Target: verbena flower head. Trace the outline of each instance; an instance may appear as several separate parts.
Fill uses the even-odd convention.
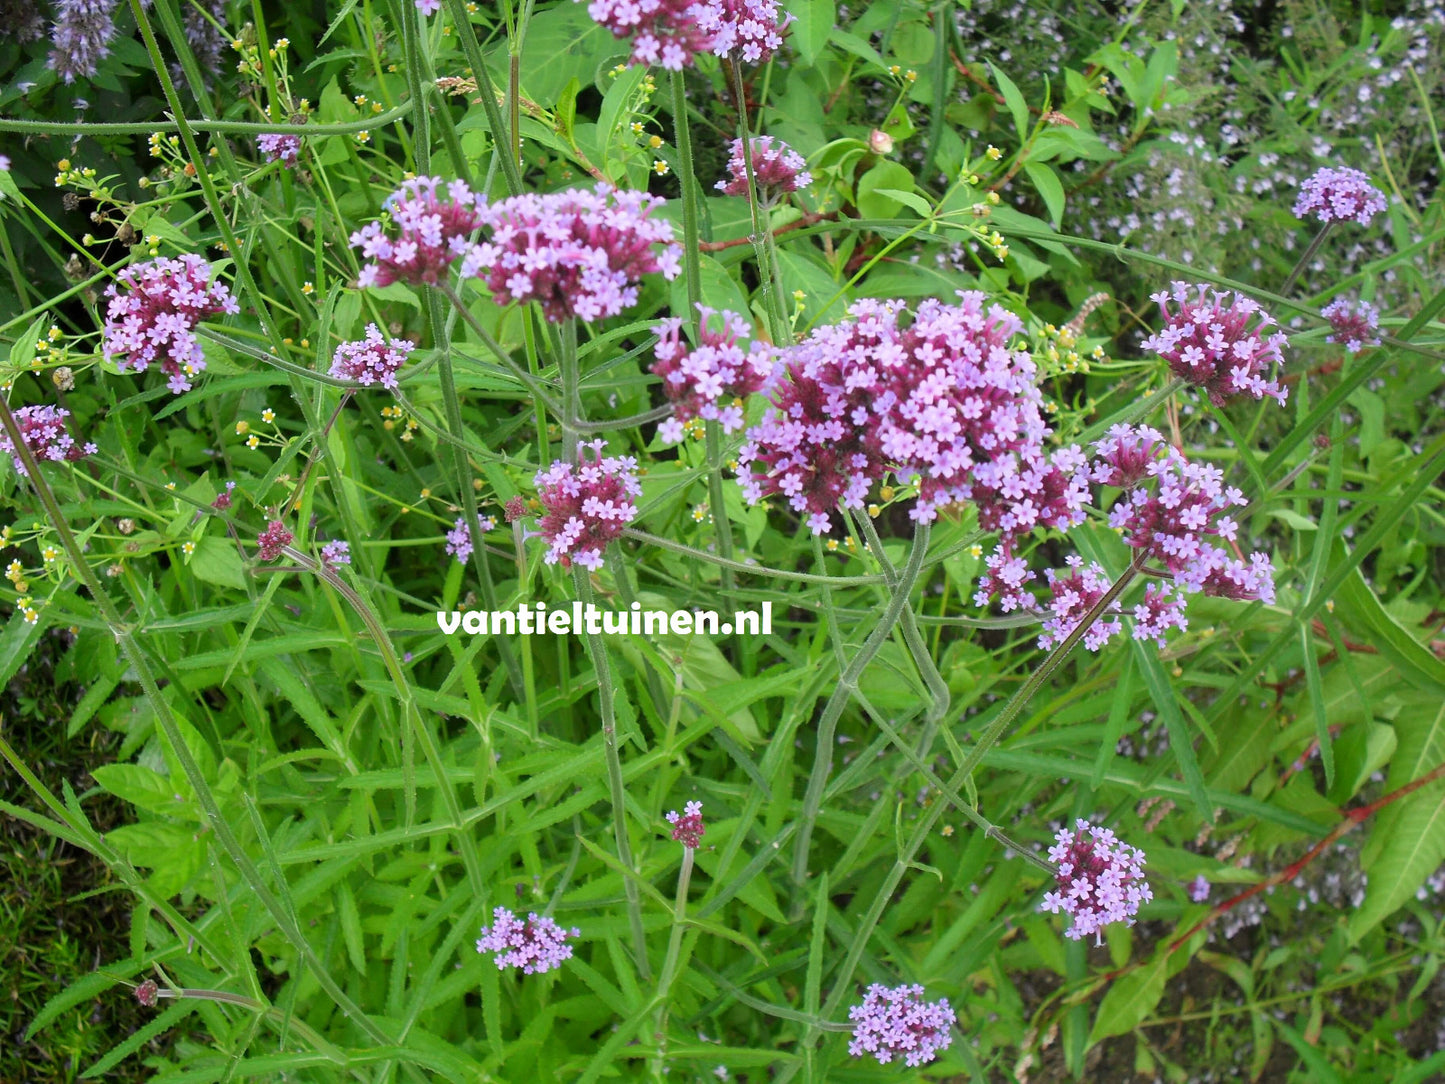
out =
[[[781,10],[776,0],[591,0],[587,9],[592,18],[620,39],[632,37],[631,65],[656,65],[675,72],[692,65],[699,54],[710,53],[720,56],[734,54],[747,63],[765,62],[782,44],[783,35],[792,17]]]
[[[335,378],[351,380],[368,386],[378,384],[393,391],[398,385],[396,375],[414,348],[414,343],[408,340],[395,340],[387,344],[376,324],[367,324],[365,339],[341,343],[335,350],[329,375]]]
[[[1077,626],[1082,618],[1108,591],[1111,581],[1102,567],[1095,563],[1085,567],[1081,557],[1074,555],[1065,559],[1070,571],[1062,575],[1051,569],[1045,573],[1051,592],[1050,615],[1043,623],[1043,632],[1039,638],[1039,648],[1047,650],[1064,640]],[[1121,621],[1101,616],[1094,621],[1083,637],[1084,646],[1091,651],[1097,651],[1122,630]]]
[[[453,529],[446,534],[445,552],[455,557],[458,563],[464,564],[470,559],[474,546],[470,529],[464,518],[459,517],[455,521]],[[495,518],[488,516],[478,516],[478,524],[483,532],[491,531],[496,525]]]
[[[97,73],[99,61],[110,53],[109,45],[115,34],[112,12],[116,6],[114,0],[56,0],[54,7],[54,23],[52,33],[52,47],[47,63],[67,85],[79,77],[92,77]]]
[[[219,281],[211,282],[212,266],[195,254],[184,254],[175,259],[162,257],[126,267],[117,274],[117,282],[107,288],[108,303],[102,350],[107,359],[114,359],[121,370],[145,371],[156,362],[169,377],[168,386],[178,394],[192,388],[190,378],[205,369],[204,353],[192,329],[202,320],[211,315],[238,313],[240,307],[228,288]]]
[[[287,529],[282,521],[276,520],[270,522],[265,530],[258,535],[257,541],[260,559],[267,562],[274,561],[282,556],[283,549],[293,541],[294,535]]]
[[[83,446],[77,444],[66,428],[65,419],[71,415],[68,410],[50,405],[37,405],[18,408],[12,412],[25,445],[37,461],[74,461],[98,451],[95,444],[87,443]],[[0,452],[10,453],[15,470],[22,476],[29,475],[7,432],[0,428]]]
[[[415,8],[425,16],[430,16],[435,14],[441,10],[441,0],[415,0]]]
[[[297,163],[302,144],[300,136],[291,132],[281,132],[277,133],[261,133],[256,138],[257,148],[267,162],[280,161],[288,167],[294,167]]]
[[[1363,226],[1368,225],[1375,214],[1386,210],[1387,205],[1384,193],[1372,185],[1367,174],[1359,170],[1348,168],[1323,167],[1303,182],[1293,210],[1295,216],[1302,219],[1312,213],[1323,225],[1352,220]]]
[[[774,347],[755,340],[745,352],[738,340],[750,333],[747,325],[739,315],[699,305],[699,345],[691,347],[682,333],[682,318],[669,318],[652,329],[660,338],[654,349],[656,360],[650,370],[662,379],[663,394],[675,405],[673,415],[659,426],[659,437],[672,444],[684,439],[686,422],[699,418],[718,422],[727,434],[739,429],[743,423],[743,401],[747,396],[768,390],[780,369]],[[720,327],[712,325],[712,316],[720,316]]]
[[[880,1064],[887,1064],[900,1057],[909,1068],[928,1064],[951,1045],[951,1028],[957,1016],[944,999],[930,1004],[924,1001],[924,988],[920,985],[902,985],[891,988],[875,983],[868,987],[863,1002],[850,1008],[848,1017],[853,1023],[853,1035],[848,1048],[850,1056],[857,1057],[871,1054]]]
[[[525,500],[519,495],[515,495],[504,502],[504,514],[506,522],[511,523],[523,518],[528,514]]]
[[[454,260],[476,254],[469,236],[481,222],[480,212],[485,200],[458,179],[445,184],[440,177],[423,176],[404,181],[382,206],[390,214],[387,222],[373,221],[351,235],[350,242],[369,261],[358,276],[359,287],[382,286],[398,281],[416,284],[435,284],[444,280]]]
[[[351,564],[351,559],[348,542],[343,540],[335,540],[325,543],[322,547],[320,553],[322,563],[329,567],[337,567]]]
[[[770,398],[772,407],[759,425],[750,429],[739,457],[740,482],[750,503],[780,493],[817,534],[828,531],[833,507],[861,508],[869,487],[890,471],[902,481],[918,479],[919,497],[910,515],[923,523],[934,519],[940,506],[977,498],[993,501],[995,518],[1018,530],[1072,523],[1081,515],[1083,493],[1056,477],[1056,465],[1043,456],[1042,443],[1050,431],[1043,418],[1034,364],[1027,353],[1008,344],[1022,329],[1019,319],[976,292],[964,292],[953,306],[928,298],[906,323],[903,301],[858,301],[841,323],[815,330],[806,340],[782,351],[785,375]],[[1065,461],[1083,458],[1075,449]]]
[[[1154,898],[1143,872],[1144,852],[1119,841],[1112,831],[1078,819],[1075,830],[1061,829],[1048,853],[1049,860],[1057,866],[1056,890],[1046,893],[1041,905],[1043,912],[1070,914],[1072,922],[1065,935],[1076,941],[1092,933],[1098,939],[1104,926],[1117,921],[1133,926],[1140,905]]]
[[[555,322],[574,316],[590,321],[616,315],[637,302],[642,275],[659,272],[669,280],[680,274],[680,246],[674,239],[671,223],[651,215],[666,202],[643,192],[619,190],[601,183],[593,190],[572,190],[542,195],[524,194],[481,208],[478,219],[491,234],[464,262],[463,275],[480,277],[498,300],[515,302],[538,301],[548,319]]]
[[[702,805],[700,801],[689,801],[685,805],[683,814],[679,815],[675,810],[667,812],[666,819],[673,826],[672,839],[683,843],[685,848],[696,850],[706,829],[701,813]]]
[[[233,500],[231,495],[238,484],[233,480],[226,481],[224,490],[212,501],[211,508],[219,512],[228,511],[232,506]]]
[[[566,940],[580,936],[580,929],[574,927],[569,930],[558,926],[553,919],[530,912],[525,923],[505,907],[496,907],[493,913],[493,925],[482,928],[476,947],[479,953],[495,953],[494,961],[498,969],[518,968],[525,974],[540,974],[557,968],[573,955],[573,948]]]
[[[642,493],[636,477],[636,458],[602,456],[606,441],[579,442],[579,461],[575,467],[559,459],[534,476],[544,513],[539,522],[540,533],[549,546],[543,561],[569,568],[573,562],[594,570],[602,566],[606,546],[620,535],[638,513],[632,498]]]
[[[134,994],[138,1003],[144,1008],[153,1008],[157,1005],[159,998],[159,986],[153,979],[146,979],[135,987]]]
[[[1171,628],[1182,630],[1188,626],[1184,613],[1185,600],[1168,585],[1150,584],[1146,587],[1143,599],[1133,608],[1133,638],[1140,641],[1152,639],[1160,649],[1166,646],[1166,632]]]
[[[1205,390],[1214,404],[1220,407],[1235,396],[1249,395],[1258,400],[1269,394],[1283,404],[1288,391],[1272,378],[1275,368],[1283,363],[1282,348],[1287,341],[1284,333],[1265,334],[1276,322],[1251,299],[1231,291],[1217,291],[1206,285],[1191,287],[1176,281],[1169,292],[1162,291],[1151,296],[1160,306],[1165,319],[1165,328],[1142,343],[1144,349],[1159,353],[1175,375]]]
[[[1198,903],[1206,902],[1210,894],[1210,883],[1205,875],[1200,874],[1188,885],[1188,893],[1191,901]]]
[[[1361,299],[1353,300],[1340,297],[1322,310],[1322,316],[1329,321],[1331,333],[1325,337],[1327,342],[1343,344],[1348,351],[1354,353],[1380,344],[1381,339],[1378,333],[1379,310],[1370,303]]]
[[[771,202],[782,195],[806,188],[812,184],[811,174],[807,171],[805,159],[785,143],[770,136],[758,136],[751,139],[753,174],[759,196],[764,202]],[[728,163],[728,176],[718,181],[714,187],[727,195],[745,197],[748,193],[748,177],[742,139],[734,139],[731,145],[731,156]]]

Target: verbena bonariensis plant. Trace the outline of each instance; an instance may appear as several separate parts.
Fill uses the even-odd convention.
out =
[[[342,1079],[372,1070],[406,1079],[827,1079],[852,1073],[986,1079],[1006,1055],[1021,1079],[1052,1032],[1079,1073],[1090,1045],[1149,1028],[1166,987],[1213,934],[1212,961],[1266,989],[1262,958],[1328,960],[1352,939],[1383,950],[1381,924],[1445,858],[1437,831],[1438,589],[1431,584],[1439,381],[1415,371],[1407,394],[1392,392],[1386,360],[1420,349],[1443,305],[1437,288],[1400,303],[1385,276],[1416,276],[1439,231],[1421,211],[1416,251],[1366,266],[1299,263],[1323,294],[1295,297],[1294,281],[1059,231],[1174,107],[1169,42],[1107,33],[1048,92],[937,39],[938,9],[862,10],[770,3],[476,5],[426,1],[339,13],[324,44],[292,26],[226,23],[241,71],[216,85],[174,5],[132,6],[165,116],[143,122],[145,186],[93,156],[137,132],[0,119],[32,141],[0,175],[0,288],[15,294],[0,446],[12,458],[0,675],[54,656],[85,685],[61,731],[122,735],[117,760],[92,774],[135,823],[93,826],[96,794],[51,794],[4,730],[0,750],[45,808],[4,807],[99,855],[136,902],[129,944],[102,948],[102,973],[58,994],[36,1028],[126,982],[166,1029],[195,1007],[232,1073]],[[1375,183],[1338,166],[1303,186],[1302,212],[1350,234],[1379,229]],[[1371,822],[1369,886],[1327,871],[1347,830]],[[88,241],[60,234],[35,181],[54,166],[61,213],[90,213]],[[74,282],[44,296],[24,270],[77,247]],[[1239,946],[1268,905],[1288,913],[1289,943]],[[215,1073],[215,1054],[184,1041],[163,1071]]]

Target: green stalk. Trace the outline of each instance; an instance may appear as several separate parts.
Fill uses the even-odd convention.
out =
[[[620,863],[625,871],[623,882],[638,974],[645,983],[651,980],[651,972],[642,917],[640,894],[635,878],[636,873],[627,825],[626,797],[616,730],[612,677],[603,635],[588,632],[586,636],[587,647],[596,673],[615,842]],[[577,598],[585,607],[595,601],[587,569],[573,565],[573,579]]]
[[[155,132],[181,132],[183,126],[173,120],[138,122],[74,122],[68,123],[0,118],[0,131],[33,136],[49,135],[70,136],[78,135],[109,136],[149,135]],[[377,128],[410,115],[413,106],[406,104],[362,120],[327,124],[308,124],[303,131],[308,138],[324,136],[353,134],[359,131]],[[187,122],[190,129],[196,132],[253,136],[277,131],[277,122],[249,122],[208,119]]]
[[[465,0],[446,0],[456,33],[474,75],[494,147],[501,162],[503,175],[510,195],[518,195],[524,191],[518,159],[504,150],[512,143],[497,100],[497,93],[470,22]]]
[[[1335,223],[1331,221],[1325,223],[1312,239],[1296,263],[1279,292],[1287,297],[1307,267],[1309,262],[1317,252],[1330,232]]]
[[[738,116],[739,132],[747,181],[748,200],[752,227],[750,238],[757,261],[765,311],[768,317],[772,339],[777,346],[787,345],[791,338],[788,320],[782,306],[781,289],[778,284],[770,245],[769,224],[764,215],[758,196],[753,160],[744,86],[739,58],[735,55],[725,62],[729,70]]]
[[[918,523],[908,561],[894,588],[887,607],[874,628],[838,680],[826,704],[816,731],[815,757],[798,824],[791,875],[795,887],[802,892],[806,883],[810,842],[830,772],[836,726],[848,701],[857,688],[859,677],[887,638],[908,604],[909,596],[923,566],[929,535],[929,524]]]
[[[89,564],[37,462],[24,439],[8,405],[0,397],[0,421],[26,471],[27,476],[77,576],[86,587],[124,653],[155,714],[155,718],[201,806],[208,825],[278,929],[310,969],[316,981],[348,1019],[352,1019],[373,1042],[389,1046],[393,1039],[346,995],[291,916],[290,910],[273,894],[233,832],[171,714],[171,706],[157,686],[150,663]]]
[[[561,344],[559,358],[559,365],[562,387],[561,414],[560,418],[563,459],[565,463],[575,466],[578,460],[578,447],[581,437],[578,422],[582,415],[580,388],[580,366],[577,348],[577,326],[575,317],[569,317],[561,323]]]
[[[652,1069],[655,1078],[661,1080],[666,1070],[666,1032],[669,1010],[668,996],[677,971],[684,932],[690,881],[694,866],[695,852],[693,848],[684,845],[682,862],[678,877],[672,926],[667,950],[657,986],[657,998],[659,1002],[656,1019],[655,1036],[658,1046],[653,1058]]]
[[[670,74],[674,120],[674,137],[678,152],[678,173],[682,196],[684,241],[683,252],[683,265],[689,305],[686,321],[696,328],[699,318],[698,307],[702,301],[700,270],[700,229],[695,172],[683,72],[675,71]]]

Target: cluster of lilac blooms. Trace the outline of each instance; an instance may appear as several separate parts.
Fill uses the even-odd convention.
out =
[[[748,396],[769,390],[779,369],[774,348],[757,340],[745,352],[737,340],[750,332],[741,316],[726,310],[718,311],[699,304],[698,346],[690,348],[682,334],[682,318],[669,318],[652,329],[658,338],[652,372],[661,378],[664,395],[673,405],[673,414],[659,426],[658,434],[664,442],[677,443],[685,436],[684,422],[697,418],[719,422],[725,434],[740,429],[744,421],[743,400]],[[720,317],[720,327],[709,326],[712,316]]]
[[[83,447],[77,444],[66,428],[65,420],[69,415],[69,410],[49,405],[25,406],[15,410],[13,416],[25,445],[37,461],[73,461],[97,452],[95,443],[86,443]],[[0,452],[10,453],[15,470],[23,476],[28,474],[22,460],[8,434],[0,429]]]
[[[326,543],[321,547],[320,554],[322,564],[327,567],[334,568],[351,564],[351,556],[349,550],[349,542],[342,540],[334,540]]]
[[[1100,601],[1110,588],[1111,582],[1103,568],[1094,562],[1085,568],[1082,557],[1072,555],[1065,559],[1069,570],[1067,574],[1061,575],[1051,568],[1045,574],[1050,590],[1050,616],[1043,621],[1043,631],[1039,638],[1039,647],[1046,650],[1065,640],[1086,613]],[[1097,651],[1122,630],[1118,618],[1099,617],[1084,634],[1083,643],[1088,650]]]
[[[66,84],[72,84],[77,77],[90,77],[96,73],[99,61],[107,55],[116,30],[112,13],[116,0],[56,0],[51,52],[47,63]]]
[[[1027,352],[1009,346],[1023,328],[1018,318],[975,292],[961,292],[955,306],[927,298],[906,323],[903,301],[858,301],[841,323],[817,329],[807,339],[783,351],[784,376],[769,399],[772,406],[760,424],[750,429],[739,455],[739,480],[750,504],[780,493],[817,534],[828,531],[833,507],[860,508],[870,487],[891,472],[901,480],[918,479],[918,499],[910,514],[922,523],[933,520],[941,506],[971,499],[990,506],[996,526],[1008,532],[1075,525],[1082,517],[1082,496],[1060,475],[1069,467],[1045,459],[1041,444],[1050,431],[1043,419],[1033,363]]]
[[[1154,898],[1143,872],[1144,855],[1142,851],[1118,840],[1112,830],[1078,819],[1075,830],[1060,829],[1047,857],[1057,867],[1056,890],[1046,893],[1040,907],[1044,912],[1068,914],[1073,920],[1065,935],[1076,940],[1094,933],[1097,943],[1104,925],[1118,921],[1132,926],[1140,905]]]
[[[1175,281],[1169,292],[1160,291],[1150,298],[1158,303],[1166,323],[1163,329],[1143,342],[1143,349],[1159,353],[1175,375],[1205,390],[1214,404],[1220,407],[1235,396],[1249,395],[1258,400],[1269,394],[1284,405],[1288,392],[1272,377],[1276,367],[1283,363],[1282,348],[1287,341],[1284,333],[1264,334],[1276,322],[1252,299],[1230,291],[1216,291],[1205,285],[1195,286],[1193,298],[1186,283]]]
[[[575,316],[590,321],[616,315],[637,302],[641,275],[660,272],[669,280],[680,274],[680,245],[675,241],[671,223],[650,215],[666,201],[643,192],[620,190],[601,183],[593,190],[572,190],[542,195],[524,194],[481,208],[480,219],[491,235],[464,260],[463,275],[480,277],[495,296],[516,303],[538,301],[548,319],[557,322]]]
[[[611,31],[617,39],[632,37],[631,65],[654,65],[677,72],[692,65],[698,55],[734,56],[748,63],[765,63],[782,44],[783,35],[792,17],[781,10],[776,0],[591,0],[587,11],[598,24]]]
[[[293,541],[294,537],[281,520],[273,520],[258,536],[257,541],[260,559],[267,562],[275,561],[281,557],[284,549]]]
[[[887,1064],[900,1057],[909,1068],[930,1063],[952,1043],[951,1028],[957,1017],[945,999],[929,1004],[923,1000],[925,989],[920,985],[902,985],[891,988],[875,983],[868,987],[863,1002],[850,1008],[848,1017],[853,1023],[853,1034],[848,1049],[850,1056],[873,1055],[880,1064]]]
[[[1378,331],[1380,311],[1369,302],[1361,299],[1338,298],[1323,309],[1321,314],[1329,323],[1332,332],[1325,337],[1327,342],[1343,344],[1350,353],[1356,353],[1368,347],[1378,346],[1381,341]]]
[[[1311,213],[1324,225],[1353,220],[1363,226],[1369,225],[1374,215],[1386,210],[1387,203],[1383,192],[1373,186],[1367,174],[1357,169],[1324,167],[1302,182],[1293,211],[1296,217],[1303,219]]]
[[[279,161],[288,167],[293,167],[297,164],[302,144],[301,137],[293,132],[281,132],[277,133],[262,133],[256,137],[257,148],[267,163]]]
[[[470,529],[464,518],[460,517],[455,520],[453,529],[446,534],[445,552],[455,557],[458,563],[464,564],[470,559],[474,546]],[[483,532],[491,531],[496,525],[495,518],[488,516],[479,516],[478,520],[479,526]]]
[[[169,388],[178,394],[191,388],[190,378],[205,369],[204,353],[192,329],[210,315],[238,313],[240,307],[228,288],[219,281],[211,282],[212,266],[195,254],[184,254],[177,258],[160,257],[124,268],[105,292],[109,300],[104,330],[103,351],[107,359],[114,359],[121,370],[144,371],[157,362],[169,377]]]
[[[678,814],[675,810],[667,812],[666,819],[673,827],[671,836],[672,840],[681,842],[685,848],[692,850],[697,849],[705,832],[705,826],[701,812],[702,805],[700,801],[688,801],[685,805],[683,814]]]
[[[1163,568],[1180,590],[1240,600],[1274,601],[1273,569],[1266,554],[1255,552],[1247,563],[1232,557],[1208,540],[1217,537],[1233,544],[1239,527],[1226,511],[1249,503],[1236,487],[1224,487],[1222,470],[1212,465],[1192,462],[1166,442],[1161,433],[1148,427],[1116,426],[1096,445],[1093,477],[1098,483],[1127,490],[1110,508],[1108,523],[1123,533],[1123,542]]]
[[[485,205],[483,198],[458,179],[444,185],[439,177],[423,176],[407,180],[383,203],[390,216],[387,226],[376,220],[350,235],[350,242],[369,261],[358,276],[359,287],[383,287],[397,281],[415,284],[436,284],[444,280],[454,261],[475,252],[469,236],[481,223],[480,210]]]
[[[397,340],[387,343],[376,324],[367,324],[365,339],[340,343],[334,353],[329,375],[335,378],[350,380],[368,386],[379,383],[384,388],[394,390],[397,386],[397,373],[415,347],[414,343],[408,340]]]
[[[478,953],[495,953],[494,961],[499,971],[517,967],[525,974],[540,974],[557,968],[573,955],[573,947],[566,941],[581,935],[578,928],[566,929],[559,926],[549,917],[530,912],[525,923],[505,907],[494,908],[492,926],[482,927],[476,947]]]
[[[783,195],[809,187],[812,183],[811,174],[807,171],[805,159],[785,143],[770,136],[755,136],[750,141],[753,175],[760,202],[771,203]],[[742,140],[736,138],[732,142],[727,176],[716,183],[715,187],[726,195],[744,197],[748,195],[748,175]]]
[[[632,456],[602,456],[607,442],[600,440],[578,444],[578,462],[575,466],[558,459],[534,477],[543,511],[538,528],[548,547],[544,562],[569,568],[573,562],[592,570],[602,567],[606,546],[620,535],[638,513],[632,498],[642,493],[636,477],[637,461]]]

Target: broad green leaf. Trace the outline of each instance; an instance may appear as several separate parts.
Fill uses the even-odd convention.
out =
[[[1053,168],[1045,163],[1034,160],[1026,160],[1022,169],[1033,183],[1047,207],[1054,229],[1059,228],[1065,206],[1065,193],[1062,183]]]
[[[208,535],[200,539],[186,566],[197,579],[220,586],[244,590],[246,586],[245,568],[234,541],[227,537]]]
[[[1011,114],[1020,140],[1026,139],[1028,132],[1028,108],[1025,98],[1015,83],[993,63],[989,61],[988,66]]]
[[[902,204],[898,199],[883,193],[888,190],[911,192],[914,187],[912,173],[899,162],[884,160],[878,162],[860,177],[857,184],[856,202],[859,212],[863,217],[884,219],[896,216]]]
[[[796,49],[804,67],[812,67],[827,44],[833,32],[836,19],[835,0],[790,0],[788,10],[795,17],[791,27],[790,40]]]

